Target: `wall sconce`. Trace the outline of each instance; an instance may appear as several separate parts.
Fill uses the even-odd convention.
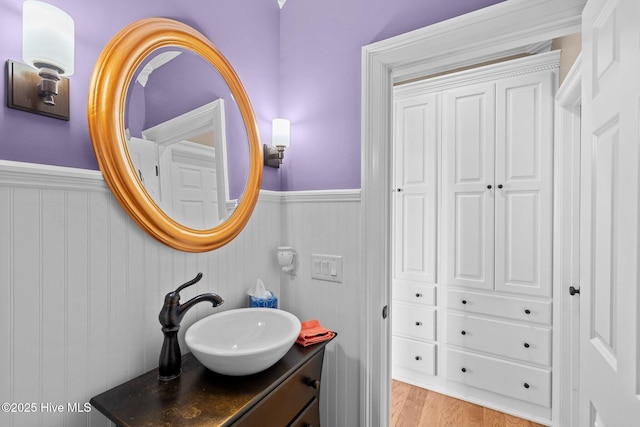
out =
[[[65,120],[69,120],[69,80],[61,76],[73,75],[74,69],[74,21],[67,13],[49,4],[34,0],[26,0],[23,4],[23,60],[28,65],[7,59],[7,107]]]
[[[286,273],[292,273],[294,269],[293,263],[294,251],[292,247],[286,246],[278,247],[277,256],[278,262],[282,269]]]
[[[263,144],[263,149],[264,165],[270,167],[279,168],[283,161],[285,148],[290,146],[290,122],[286,119],[279,118],[272,121],[272,145]]]

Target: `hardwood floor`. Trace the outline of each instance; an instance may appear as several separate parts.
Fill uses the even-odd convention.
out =
[[[544,427],[541,425],[493,410],[394,380],[393,379],[391,395],[391,416],[390,427]]]

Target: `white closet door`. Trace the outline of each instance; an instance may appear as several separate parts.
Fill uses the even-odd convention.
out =
[[[638,284],[639,231],[638,214],[639,197],[640,85],[640,29],[638,22],[640,7],[638,0],[590,0],[583,11],[583,72],[582,121],[581,244],[580,295],[581,333],[580,366],[581,426],[616,427],[635,427],[640,425],[640,327],[639,323],[640,291]]]
[[[552,152],[553,132],[552,125],[555,76],[550,71],[499,80],[496,84],[496,106],[495,233],[495,255],[496,259],[495,280],[495,290],[500,291],[550,297],[552,276],[552,181],[553,165]]]
[[[171,159],[171,191],[173,206],[172,217],[179,222],[195,229],[211,229],[219,223],[219,207],[218,192],[216,186],[216,166],[212,147],[207,147],[184,141],[173,145],[169,148]]]
[[[394,227],[394,281],[408,281],[432,284],[436,283],[436,233],[437,171],[437,111],[435,95],[425,95],[397,101],[395,105],[395,131],[394,172],[395,176]]]
[[[446,251],[446,283],[481,289],[494,289],[494,151],[495,91],[493,82],[447,91],[442,94],[443,187],[444,216],[443,221],[445,232],[443,243]]]

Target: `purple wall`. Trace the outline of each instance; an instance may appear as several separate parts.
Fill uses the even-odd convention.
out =
[[[0,86],[0,159],[92,169],[98,168],[88,132],[86,108],[89,82],[94,65],[103,47],[121,28],[138,19],[153,16],[166,17],[179,20],[197,29],[210,39],[227,57],[242,81],[251,100],[258,123],[261,138],[267,143],[270,139],[270,120],[278,115],[279,99],[279,10],[276,0],[191,0],[187,2],[159,2],[155,0],[66,1],[62,0],[46,0],[50,3],[64,10],[74,18],[76,27],[75,74],[70,77],[71,120],[67,122],[7,108],[5,83]],[[22,0],[0,0],[0,56],[3,62],[7,59],[22,61]],[[264,172],[262,188],[277,190],[280,186],[280,177],[277,169]]]
[[[285,154],[285,163],[280,170],[265,167],[262,188],[276,190],[360,188],[360,104],[361,46],[503,1],[499,0],[466,0],[462,2],[447,0],[288,0],[281,13],[275,0],[192,0],[188,2],[159,2],[155,0],[66,1],[48,0],[72,16],[76,23],[76,72],[71,78],[71,120],[66,122],[6,108],[5,84],[0,85],[0,159],[95,169],[97,165],[89,137],[86,112],[87,94],[91,72],[99,54],[111,37],[127,24],[144,17],[159,16],[177,19],[195,27],[215,43],[235,68],[252,102],[263,142],[270,143],[271,119],[281,116],[291,119],[291,146]],[[22,0],[0,0],[0,58],[21,60]]]
[[[360,188],[360,145],[361,47],[368,44],[416,29],[502,1],[498,0],[468,0],[462,1],[440,0],[326,0],[322,1],[288,0],[282,11],[280,28],[281,40],[281,54],[280,113],[291,120],[291,146],[286,150],[283,168],[282,190],[302,190]]]

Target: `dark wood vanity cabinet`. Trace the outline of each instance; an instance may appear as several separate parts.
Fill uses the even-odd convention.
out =
[[[183,372],[177,379],[165,382],[158,380],[156,369],[91,399],[91,404],[118,426],[222,426],[245,427],[320,427],[319,404],[322,366],[326,341],[304,349],[295,344],[278,363],[261,373],[242,377],[223,376],[210,371],[203,366],[190,354],[183,356]]]

